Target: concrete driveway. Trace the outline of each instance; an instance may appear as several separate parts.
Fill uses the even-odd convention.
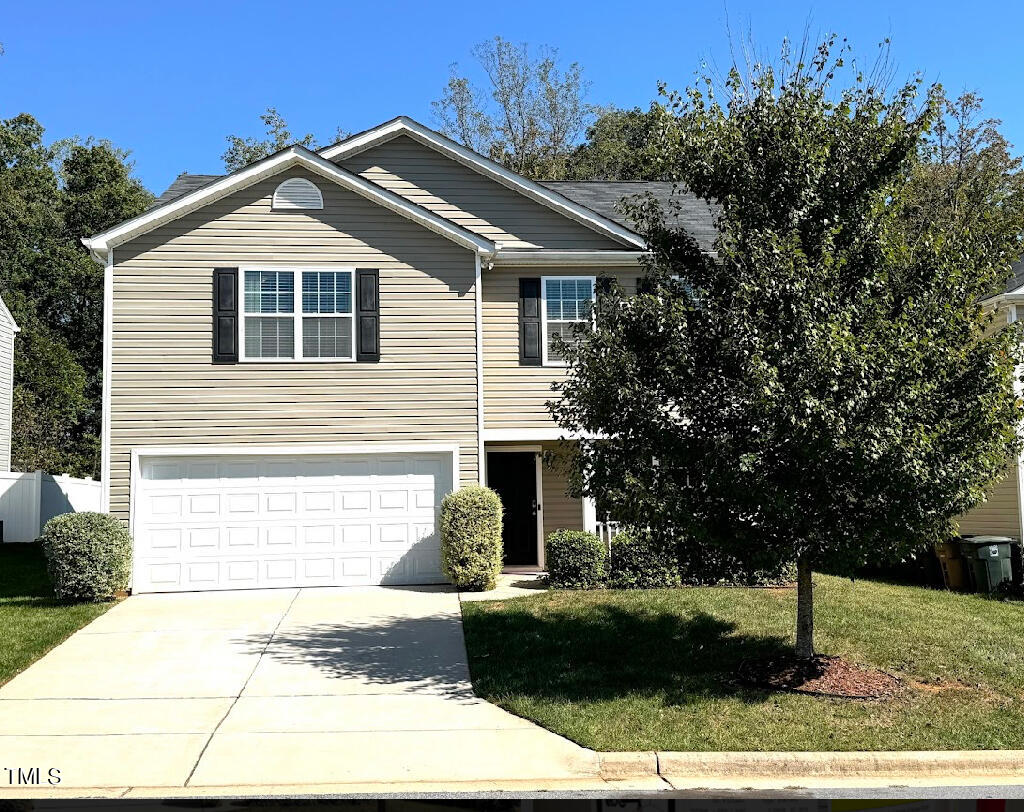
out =
[[[471,690],[457,593],[440,587],[268,590],[135,596],[119,604],[0,689],[0,767],[39,768],[44,786],[48,769],[59,769],[61,788],[202,787],[408,783],[593,781],[599,769],[595,754],[474,697]],[[1,774],[0,791],[13,789]]]

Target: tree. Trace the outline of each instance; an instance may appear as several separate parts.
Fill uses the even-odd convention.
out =
[[[1010,154],[1011,146],[999,130],[1000,120],[982,117],[982,100],[976,93],[966,92],[951,100],[940,87],[936,96],[938,113],[934,126],[924,139],[919,152],[920,160],[915,167],[905,197],[902,211],[909,233],[926,235],[933,224],[940,224],[944,230],[955,228],[981,235],[990,232],[1003,233],[1020,228],[1024,203],[1024,175],[1021,171],[1022,161]],[[995,223],[985,223],[994,217]]]
[[[221,156],[226,172],[232,172],[271,155],[289,146],[296,144],[315,149],[319,146],[313,133],[307,133],[300,138],[292,135],[285,120],[275,107],[268,107],[260,117],[266,128],[266,137],[262,139],[235,135],[227,136],[229,147]],[[348,134],[339,126],[331,143],[344,139]]]
[[[452,64],[450,77],[440,99],[431,104],[442,133],[528,177],[557,179],[564,176],[568,155],[594,117],[594,107],[585,101],[589,85],[578,62],[560,68],[557,49],[543,45],[534,56],[526,43],[513,43],[498,36],[474,47],[473,54],[487,78],[487,90],[482,90],[460,73],[457,64]]]
[[[674,120],[661,105],[653,102],[648,112],[638,108],[626,110],[612,108],[602,112],[587,130],[585,141],[574,149],[567,161],[566,178],[577,180],[662,180],[666,178],[660,166],[660,156],[656,149],[662,129],[674,126]]]
[[[1005,216],[1019,201],[985,201],[982,215],[924,222],[906,215],[921,199],[915,192],[941,99],[934,89],[919,108],[919,79],[888,93],[879,75],[854,72],[848,87],[838,88],[845,51],[830,37],[808,58],[783,52],[782,64],[730,70],[722,103],[711,80],[682,94],[666,93],[668,110],[680,120],[661,145],[666,170],[699,196],[721,205],[716,257],[702,254],[687,233],[668,226],[651,201],[635,206],[653,251],[647,265],[649,291],[627,300],[619,290],[599,299],[596,327],[565,347],[570,369],[551,410],[563,429],[602,439],[582,440],[571,465],[574,486],[620,520],[651,528],[663,538],[684,535],[687,544],[711,546],[748,562],[798,562],[796,654],[814,656],[812,569],[825,565],[848,570],[953,532],[955,517],[975,507],[1020,449],[1015,429],[1022,415],[1013,392],[1015,365],[1023,359],[1016,329],[994,330],[980,303],[1005,277],[1019,250],[1020,215]]]
[[[24,469],[39,467],[52,473],[98,475],[102,372],[102,269],[93,262],[79,240],[143,211],[153,198],[132,175],[126,154],[106,142],[72,140],[53,146],[44,145],[44,128],[31,116],[24,114],[0,123],[0,292],[21,327],[16,343],[12,465]]]

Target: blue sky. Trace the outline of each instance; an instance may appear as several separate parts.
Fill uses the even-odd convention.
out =
[[[1024,146],[1024,46],[1024,3],[939,1],[756,2],[708,0],[558,2],[523,0],[511,3],[379,2],[196,2],[95,2],[7,3],[0,20],[0,40],[7,51],[0,59],[0,117],[29,111],[45,125],[49,140],[78,134],[106,138],[131,151],[139,178],[159,194],[180,171],[219,172],[227,133],[255,135],[263,131],[257,116],[269,105],[277,106],[295,132],[328,136],[339,126],[355,132],[402,113],[431,124],[430,102],[439,95],[453,61],[470,68],[472,44],[493,36],[557,46],[565,60],[579,60],[592,84],[591,101],[625,107],[650,104],[660,79],[679,89],[691,82],[702,58],[728,63],[727,15],[734,32],[750,27],[759,46],[775,49],[785,35],[799,37],[809,19],[812,33],[833,30],[850,39],[859,53],[873,54],[877,41],[890,36],[900,79],[916,70],[954,90],[973,89],[984,95],[988,114],[1004,119],[1004,131],[1019,150]]]

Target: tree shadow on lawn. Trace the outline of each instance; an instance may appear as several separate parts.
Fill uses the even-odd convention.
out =
[[[793,654],[792,644],[780,637],[735,634],[736,625],[701,612],[685,618],[669,612],[635,612],[613,606],[589,605],[584,612],[560,612],[549,607],[543,616],[507,605],[499,609],[471,609],[464,622],[474,686],[478,694],[489,698],[515,695],[562,701],[599,702],[631,696],[659,696],[667,704],[682,705],[712,697],[729,697],[760,704],[770,692],[736,683],[734,676],[743,660],[773,659]]]

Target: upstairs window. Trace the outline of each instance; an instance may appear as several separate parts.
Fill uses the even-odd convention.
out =
[[[303,178],[292,178],[281,183],[276,189],[273,196],[272,207],[275,210],[304,209],[323,209],[323,200],[322,195],[318,187],[310,181]]]
[[[243,269],[244,279],[243,311],[241,320],[243,360],[355,360],[354,350],[353,269],[250,269]],[[301,296],[296,302],[296,289]]]
[[[577,330],[584,325],[590,326],[593,322],[593,308],[595,300],[595,277],[542,277],[542,283],[543,355],[543,364],[548,365],[565,365],[565,359],[555,340],[556,335],[569,342]]]

